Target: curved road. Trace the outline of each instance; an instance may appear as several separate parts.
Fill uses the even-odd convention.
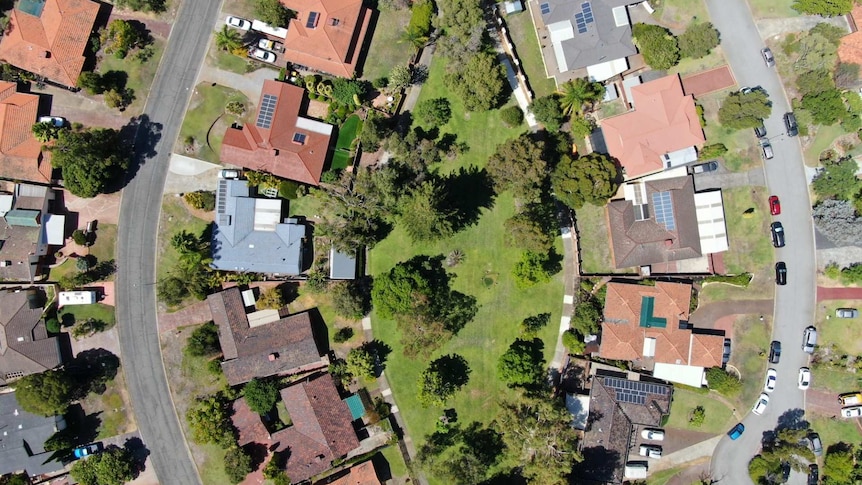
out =
[[[120,213],[118,249],[117,308],[123,367],[138,426],[148,449],[160,483],[193,484],[201,483],[188,449],[170,395],[162,362],[157,324],[155,286],[156,241],[162,194],[172,147],[177,135],[218,14],[221,2],[214,0],[184,0],[181,5],[145,107],[141,125],[135,136],[134,159],[140,165],[123,191]]]
[[[771,193],[779,196],[783,213],[774,218],[784,224],[787,246],[775,250],[775,259],[787,262],[788,269],[788,285],[776,287],[773,339],[783,342],[780,363],[774,366],[778,372],[776,389],[770,397],[770,402],[763,416],[748,414],[743,421],[746,431],[736,442],[724,437],[715,450],[711,465],[712,477],[720,483],[738,485],[752,483],[747,471],[747,464],[759,450],[763,432],[776,428],[779,416],[791,410],[805,410],[805,393],[797,389],[798,368],[808,365],[808,355],[801,350],[803,329],[813,322],[815,307],[815,251],[810,201],[799,139],[785,136],[783,115],[790,107],[775,67],[767,69],[759,51],[764,47],[746,0],[706,0],[711,20],[721,34],[722,47],[740,86],[761,86],[769,94],[772,105],[772,115],[764,122],[776,157],[765,162],[766,181]],[[804,483],[803,476],[794,472],[789,482]]]

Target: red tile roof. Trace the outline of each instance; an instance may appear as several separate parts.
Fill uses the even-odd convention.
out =
[[[693,97],[684,95],[679,76],[673,75],[635,86],[631,90],[635,111],[602,120],[601,126],[608,152],[620,162],[625,171],[626,178],[630,179],[660,171],[664,168],[661,155],[694,146],[701,147],[705,139],[695,107]]]
[[[371,17],[371,10],[363,6],[363,0],[281,0],[282,4],[296,13],[296,17],[290,21],[287,36],[284,43],[285,49],[284,58],[288,61],[316,70],[347,78],[353,77]]]
[[[52,169],[49,160],[43,156],[40,142],[33,136],[32,125],[36,122],[39,100],[37,95],[17,92],[17,83],[0,81],[0,177],[37,182],[50,182]]]
[[[45,0],[45,5],[39,18],[14,8],[9,15],[9,26],[0,43],[0,59],[19,68],[29,71],[53,81],[68,86],[75,86],[84,64],[84,53],[100,7],[98,3],[88,0]]]
[[[708,367],[721,366],[724,348],[724,335],[697,334],[693,333],[691,337],[691,358],[690,365],[704,367]]]
[[[369,460],[351,468],[349,474],[341,477],[329,483],[329,485],[380,485],[380,482],[378,478],[372,461]]]
[[[280,177],[311,185],[318,185],[331,140],[332,126],[324,123],[299,116],[304,90],[296,86],[268,79],[264,83],[254,122],[246,124],[240,128],[228,127],[223,140],[220,157],[221,161],[253,170],[267,172]],[[272,114],[264,103],[265,96],[270,101],[273,95],[276,99]],[[263,120],[269,115],[270,123],[256,121]],[[297,136],[304,137],[302,142],[294,141]]]
[[[841,38],[838,50],[838,57],[841,62],[849,63],[862,64],[862,31],[857,30],[862,24],[862,5],[856,4],[851,13],[851,18],[854,28],[852,33]]]

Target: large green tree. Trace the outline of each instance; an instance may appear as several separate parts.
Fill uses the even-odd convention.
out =
[[[362,377],[369,380],[375,378],[375,356],[366,345],[358,348],[351,349],[348,353],[346,360],[347,369],[353,376]]]
[[[794,64],[794,70],[798,72],[803,72],[818,69],[826,69],[830,71],[834,68],[837,58],[837,46],[831,42],[828,37],[818,33],[810,33],[799,40],[799,57]]]
[[[508,141],[498,146],[496,151],[490,158],[486,167],[493,181],[498,192],[511,190],[516,197],[528,201],[534,201],[538,200],[548,176],[547,165],[543,155],[544,147],[544,142],[537,140],[529,134],[523,134],[519,137]]]
[[[543,342],[539,339],[528,340],[517,339],[512,343],[504,354],[499,359],[497,369],[499,377],[510,386],[517,386],[532,385],[540,382],[544,371]]]
[[[443,35],[438,44],[441,53],[450,59],[450,69],[458,69],[468,58],[481,50],[485,44],[485,20],[484,13],[481,3],[474,0],[446,0],[436,2],[441,14],[433,20],[441,30]]]
[[[561,105],[559,96],[555,93],[544,97],[537,98],[528,108],[538,122],[543,124],[547,130],[552,132],[559,131],[564,120],[564,113]]]
[[[795,0],[792,6],[793,9],[801,13],[807,14],[818,15],[829,17],[834,16],[844,15],[848,13],[852,10],[854,4],[853,0]]]
[[[194,330],[187,339],[185,350],[189,355],[196,356],[206,356],[213,355],[221,351],[220,342],[218,336],[218,327],[211,321],[203,324]]]
[[[450,354],[438,358],[431,362],[419,377],[417,398],[424,407],[433,406],[444,406],[451,397],[468,382],[471,370],[466,360],[458,354]]]
[[[434,127],[442,126],[448,122],[451,117],[451,109],[449,101],[445,98],[439,98],[427,99],[418,103],[416,110],[416,116],[425,124]]]
[[[186,413],[186,418],[191,429],[193,439],[200,443],[213,443],[226,448],[234,444],[233,433],[229,411],[230,405],[223,395],[217,394],[200,397],[196,400]]]
[[[402,225],[411,239],[415,242],[433,241],[450,237],[454,233],[453,224],[454,209],[447,206],[444,189],[439,181],[429,178],[408,192],[400,204]]]
[[[215,43],[218,49],[225,51],[231,52],[242,47],[243,45],[242,36],[238,30],[230,28],[226,25],[224,25],[221,30],[216,32],[215,37]]]
[[[622,180],[621,169],[612,159],[604,154],[593,153],[579,158],[574,158],[564,155],[553,171],[551,179],[556,197],[562,202],[573,209],[580,209],[585,204],[602,206],[606,204],[608,199],[616,193]]]
[[[456,70],[447,72],[444,78],[444,82],[449,90],[459,97],[467,111],[485,111],[494,108],[499,104],[505,83],[505,74],[503,66],[499,62],[496,55],[488,52],[481,52],[471,55],[468,60]]]
[[[657,25],[637,23],[632,27],[632,37],[639,50],[643,55],[645,63],[654,69],[659,69],[664,70],[669,69],[678,63],[680,55],[677,40],[668,29]]]
[[[504,226],[506,230],[506,242],[511,246],[537,253],[547,253],[553,246],[556,235],[552,217],[555,215],[550,213],[551,218],[547,217],[547,209],[539,204],[530,204],[525,210],[516,214],[505,221]]]
[[[279,398],[279,393],[277,384],[273,381],[268,381],[255,378],[246,383],[243,389],[243,395],[250,409],[255,412],[262,415],[267,413],[272,410]]]
[[[847,109],[842,98],[841,93],[837,88],[831,88],[819,92],[804,95],[802,99],[802,107],[810,112],[815,123],[823,125],[831,125],[836,123],[848,115]]]
[[[16,399],[24,410],[36,415],[47,416],[61,415],[65,413],[71,402],[75,384],[74,380],[63,370],[49,370],[44,372],[25,376],[12,384],[16,392]]]
[[[862,187],[862,183],[856,176],[859,167],[857,162],[851,157],[847,157],[839,160],[830,160],[823,163],[823,169],[815,177],[812,182],[812,189],[820,200],[828,199],[851,200],[857,195]]]
[[[702,23],[698,22],[690,25],[683,34],[678,37],[678,43],[681,57],[698,58],[702,58],[709,54],[712,49],[719,45],[719,33],[710,22]]]
[[[81,131],[61,130],[54,145],[49,148],[52,153],[51,163],[56,168],[61,169],[65,187],[73,194],[85,198],[94,197],[109,188],[109,184],[121,181],[129,162],[129,148],[120,140],[119,133],[112,129],[90,129]]]
[[[254,7],[255,15],[262,21],[270,25],[278,27],[288,27],[289,21],[294,17],[294,13],[283,5],[280,0],[256,0]]]
[[[735,92],[730,94],[723,102],[718,113],[719,121],[723,126],[734,129],[742,129],[753,128],[761,125],[763,119],[768,118],[771,113],[771,105],[765,92],[761,90],[755,90],[747,93]]]
[[[224,469],[231,483],[236,484],[241,482],[245,479],[247,475],[253,471],[251,456],[238,446],[233,446],[226,452],[224,460]]]
[[[580,114],[586,105],[592,106],[595,103],[601,100],[605,93],[605,87],[600,82],[590,81],[586,78],[577,78],[566,82],[559,89],[559,102],[565,115],[573,115]]]
[[[134,458],[130,452],[123,448],[111,447],[100,453],[92,455],[86,459],[75,462],[70,471],[71,475],[82,485],[121,485],[133,479],[135,475],[135,468],[136,464]]]
[[[823,474],[825,483],[837,485],[859,483],[853,480],[856,467],[854,460],[853,447],[844,443],[840,443],[829,447],[824,460]],[[859,463],[860,471],[862,475],[862,463]]]

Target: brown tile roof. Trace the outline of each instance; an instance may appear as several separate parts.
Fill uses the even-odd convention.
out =
[[[37,120],[39,96],[31,94],[17,92],[17,83],[0,81],[0,177],[18,180],[41,182],[50,182],[52,169],[49,161],[42,153],[41,144],[34,136],[32,132],[32,126]]]
[[[299,116],[304,93],[303,89],[293,85],[276,81],[268,80],[264,82],[255,122],[246,124],[240,128],[228,127],[223,140],[220,156],[221,161],[258,171],[268,172],[280,177],[311,185],[318,185],[328,151],[333,126]],[[277,98],[271,117],[271,125],[256,123],[261,117],[260,110],[266,110],[263,99],[272,95]],[[304,142],[300,143],[294,141],[296,134],[304,137]]]
[[[646,201],[649,218],[642,220],[636,220],[633,202],[628,200],[613,200],[606,207],[607,220],[614,266],[620,269],[687,259],[701,256],[700,238],[694,196],[694,187],[692,177],[681,177],[634,183],[635,190],[638,191],[642,182],[646,192]],[[653,193],[669,192],[675,224],[673,228],[669,229],[654,217]]]
[[[378,478],[372,461],[370,460],[351,467],[348,474],[328,483],[328,485],[380,485],[381,483]]]
[[[287,36],[284,43],[286,60],[312,69],[347,78],[353,77],[371,17],[371,10],[363,6],[362,0],[281,0],[282,4],[296,13],[296,17],[290,21]],[[312,27],[309,27],[309,20],[313,20]]]
[[[862,5],[856,4],[851,12],[851,25],[853,32],[841,38],[838,50],[838,57],[841,62],[849,63],[862,64],[862,31],[857,30],[862,24]]]
[[[75,86],[83,67],[85,59],[83,55],[88,45],[90,35],[100,7],[98,3],[88,0],[45,0],[45,5],[39,18],[14,8],[9,15],[9,26],[0,43],[0,59],[15,66],[67,86]]]
[[[236,385],[244,383],[255,377],[263,377],[288,374],[320,368],[328,364],[328,359],[321,356],[314,338],[311,319],[308,312],[288,316],[272,322],[257,326],[250,327],[239,288],[234,287],[208,296],[213,319],[219,329],[219,338],[224,355],[222,369],[229,384]]]
[[[691,360],[690,365],[703,367],[707,368],[712,367],[720,367],[722,363],[724,339],[724,335],[714,335],[708,334],[692,333],[691,340]]]
[[[251,410],[244,398],[239,398],[232,403],[232,411],[231,420],[238,433],[237,443],[240,447],[253,443],[268,443],[271,436],[263,423],[259,414]]]
[[[44,301],[45,294],[37,290],[0,290],[0,324],[3,328],[0,332],[0,383],[6,385],[11,379],[55,368],[61,363],[61,354],[58,338],[48,337],[44,322],[41,321],[42,307],[31,308],[28,295],[33,294]]]
[[[37,255],[42,230],[41,227],[33,227],[11,226],[7,224],[0,228],[0,260],[10,261],[12,263],[0,268],[0,279],[9,282],[32,282],[40,271],[41,257]]]
[[[684,95],[679,75],[672,75],[635,86],[631,90],[635,111],[604,119],[600,124],[609,153],[619,161],[624,169],[626,178],[630,179],[663,170],[664,166],[661,155],[693,146],[701,147],[705,140],[692,96]]]

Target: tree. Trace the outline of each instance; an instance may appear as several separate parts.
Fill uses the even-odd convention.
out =
[[[462,100],[466,111],[486,111],[497,106],[504,88],[505,80],[504,68],[499,63],[495,54],[487,52],[480,52],[470,56],[466,63],[456,71],[447,72],[444,78],[444,85]]]
[[[360,284],[354,281],[342,281],[332,285],[329,293],[331,297],[334,309],[337,315],[356,320],[363,318],[370,310],[370,296],[367,289]]]
[[[558,95],[552,94],[550,95],[535,99],[533,103],[529,105],[529,110],[535,117],[536,121],[542,123],[548,131],[556,132],[560,130],[564,117],[563,109],[562,109]]]
[[[577,449],[577,432],[571,425],[571,415],[557,401],[543,397],[525,397],[516,401],[503,402],[496,421],[499,432],[503,434],[503,441],[506,447],[506,457],[503,463],[521,468],[521,474],[532,483],[552,485],[562,485],[568,483],[567,478],[575,464],[583,459]]]
[[[418,103],[416,110],[416,116],[426,125],[434,127],[441,126],[447,123],[451,117],[451,109],[449,101],[445,98],[435,98],[424,100]]]
[[[387,124],[387,120],[374,111],[371,111],[363,124],[359,140],[363,151],[370,152],[374,152],[378,150],[382,142],[388,137],[391,132]]]
[[[585,336],[598,333],[602,319],[602,314],[600,309],[594,300],[587,300],[579,303],[575,308],[570,323],[570,327],[575,330],[581,335]]]
[[[826,199],[818,203],[813,210],[813,220],[818,231],[836,246],[848,246],[857,244],[862,238],[862,217],[859,217],[850,202],[843,200]]]
[[[125,58],[128,52],[135,48],[143,47],[151,42],[151,39],[142,23],[136,21],[132,21],[120,19],[115,19],[109,24],[107,29],[101,29],[100,39],[106,53],[113,54],[116,58],[121,59]]]
[[[128,155],[129,151],[121,140],[117,131],[110,129],[91,129],[82,131],[62,130],[53,146],[49,148],[53,155],[51,161],[53,167],[61,169],[65,187],[73,194],[80,197],[90,198],[102,193],[108,188],[108,184],[122,179],[129,162]]]
[[[438,2],[438,6],[441,11],[440,15],[435,18],[438,27],[442,32],[443,36],[437,43],[441,53],[451,61],[450,67],[462,65],[468,57],[478,52],[483,48],[486,39],[484,31],[485,23],[483,10],[481,4],[472,0],[449,0],[445,2]]]
[[[432,23],[432,19],[434,15],[434,3],[430,0],[420,0],[413,3],[411,7],[411,17],[406,31],[414,34],[419,37],[423,37],[427,39],[431,32]],[[414,45],[415,47],[419,48],[423,45]]]
[[[720,367],[712,367],[706,370],[706,377],[709,388],[729,397],[735,397],[742,391],[742,382],[735,376],[730,374]]]
[[[842,99],[841,92],[835,88],[830,88],[817,93],[807,94],[802,97],[802,107],[810,112],[813,118],[814,122],[823,125],[830,125],[834,124],[847,115],[847,110]]]
[[[719,45],[719,33],[710,22],[702,23],[697,22],[690,25],[683,34],[678,37],[679,52],[682,57],[687,57],[696,59],[704,57],[709,54],[712,49]]]
[[[293,12],[285,7],[279,0],[256,0],[254,7],[255,15],[262,21],[274,27],[288,27],[289,22],[294,16]]]
[[[133,479],[135,475],[135,460],[131,452],[123,448],[112,446],[101,453],[92,455],[85,460],[76,461],[69,472],[81,485],[121,485]]]
[[[540,253],[535,253],[527,251],[523,253],[520,261],[515,266],[513,273],[515,280],[516,286],[520,288],[527,288],[539,284],[548,282],[553,274],[559,271],[559,263],[554,263],[548,254]]]
[[[549,324],[551,315],[550,313],[543,313],[541,314],[535,315],[528,317],[521,322],[520,327],[520,332],[523,337],[530,338],[535,338],[540,330]]]
[[[719,110],[718,117],[721,124],[729,128],[736,129],[744,129],[753,128],[761,125],[763,119],[767,118],[771,113],[771,107],[766,93],[761,90],[755,90],[748,93],[736,92],[730,94],[723,102]]]
[[[577,78],[566,82],[560,87],[559,102],[564,114],[569,115],[575,115],[581,113],[585,105],[589,104],[591,106],[602,99],[605,93],[605,87],[599,82],[590,81],[586,78]]]
[[[350,349],[346,359],[347,370],[351,375],[371,380],[375,378],[375,365],[376,357],[366,346]]]
[[[645,63],[654,69],[659,69],[664,70],[669,69],[678,63],[680,54],[676,38],[672,35],[668,29],[660,26],[640,23],[636,23],[632,28],[632,34],[633,40],[639,51],[643,54]]]
[[[256,303],[256,308],[259,310],[266,309],[279,310],[283,308],[286,304],[282,290],[278,287],[272,287],[262,292]]]
[[[800,54],[794,65],[795,71],[802,72],[818,69],[827,69],[831,71],[834,67],[837,57],[837,48],[830,40],[822,35],[815,33],[810,33],[799,40],[799,50]]]
[[[573,209],[580,209],[586,203],[593,205],[602,206],[606,204],[608,199],[616,193],[622,180],[622,176],[620,168],[612,159],[605,155],[596,153],[591,154],[575,159],[564,155],[553,171],[551,179],[557,199]]]
[[[357,100],[361,100],[367,91],[366,82],[357,80],[350,80],[342,78],[335,78],[332,83],[332,98],[343,105],[348,106],[358,105]]]
[[[706,145],[700,150],[699,159],[706,160],[723,156],[728,151],[725,145],[719,143],[714,144]]]
[[[169,306],[175,306],[180,304],[190,293],[185,281],[179,277],[173,276],[169,276],[158,281],[157,286],[157,292],[160,300]]]
[[[413,81],[413,68],[409,65],[406,64],[402,65],[397,65],[390,71],[388,86],[396,91],[405,89],[411,85]]]
[[[825,457],[823,471],[824,479],[824,483],[835,484],[847,484],[854,483],[853,478],[855,467],[852,447],[843,443],[830,446]]]
[[[802,95],[817,93],[830,89],[833,89],[835,85],[830,71],[826,69],[815,69],[815,70],[804,72],[799,74],[796,81],[798,89]]]
[[[535,211],[527,211],[518,213],[505,221],[504,226],[506,233],[506,241],[509,245],[537,253],[547,252],[553,247],[554,241],[556,236],[539,217]]]
[[[215,210],[215,194],[213,191],[200,190],[196,191],[190,192],[184,195],[184,200],[195,209],[202,210],[209,212]]]
[[[37,122],[31,128],[31,130],[37,140],[43,143],[46,143],[57,138],[59,131],[63,129],[62,127],[58,127],[50,122]]]
[[[845,29],[825,22],[822,22],[817,24],[809,30],[809,34],[814,34],[821,35],[824,37],[837,48],[841,42],[841,38],[848,34]]]
[[[102,77],[98,72],[88,71],[84,71],[79,76],[77,82],[77,86],[85,90],[88,94],[93,95],[100,94],[104,92]]]
[[[230,419],[229,404],[222,394],[216,394],[197,398],[187,412],[186,417],[192,433],[192,438],[199,443],[213,443],[225,448],[234,444],[233,431]]]
[[[422,372],[418,381],[418,400],[424,407],[433,406],[444,406],[449,399],[469,381],[470,368],[466,360],[458,354],[450,354],[438,358],[431,362],[427,368]]]
[[[245,479],[247,475],[253,471],[251,456],[238,446],[232,446],[227,452],[224,458],[224,469],[231,483],[236,484],[241,482]]]
[[[834,74],[834,81],[837,86],[843,89],[851,89],[857,86],[859,78],[860,66],[857,64],[839,62]]]
[[[854,5],[853,0],[795,0],[791,7],[795,10],[804,14],[819,15],[828,17],[844,15],[850,12]]]
[[[543,343],[539,338],[531,341],[517,339],[510,345],[508,349],[499,359],[497,368],[499,377],[510,386],[524,386],[533,385],[541,381],[544,370]]]
[[[434,241],[447,238],[454,234],[453,219],[455,211],[447,206],[444,190],[439,181],[432,178],[426,180],[406,194],[401,204],[401,222],[413,242]]]
[[[501,121],[508,127],[514,127],[518,126],[522,123],[524,118],[523,111],[517,106],[509,106],[501,110],[499,114]]]
[[[243,47],[243,43],[242,36],[238,30],[230,28],[226,25],[223,25],[221,30],[216,32],[215,37],[215,43],[218,49],[223,51],[232,52]]]
[[[493,181],[497,192],[512,190],[516,197],[529,201],[537,201],[547,178],[547,165],[543,157],[544,143],[536,140],[528,134],[523,134],[519,137],[508,141],[498,146],[494,154],[490,157],[486,168]]]
[[[562,342],[571,355],[580,355],[584,353],[586,344],[583,340],[583,336],[579,334],[576,330],[570,328],[563,333],[562,338]]]
[[[859,168],[857,162],[851,157],[847,157],[837,161],[830,161],[824,162],[823,170],[818,173],[813,180],[811,185],[814,192],[820,200],[829,199],[850,200],[859,193],[862,183],[855,175]]]
[[[278,400],[279,396],[278,388],[275,382],[254,378],[246,383],[243,389],[243,394],[247,404],[251,410],[261,415],[265,414],[272,410]]]
[[[25,411],[42,416],[52,416],[64,414],[71,402],[75,384],[72,378],[64,370],[48,370],[42,373],[26,375],[12,384],[16,392],[16,400]]]
[[[582,140],[591,134],[595,129],[595,124],[593,120],[579,115],[576,115],[571,118],[570,122],[571,132],[573,137],[578,138]]]

